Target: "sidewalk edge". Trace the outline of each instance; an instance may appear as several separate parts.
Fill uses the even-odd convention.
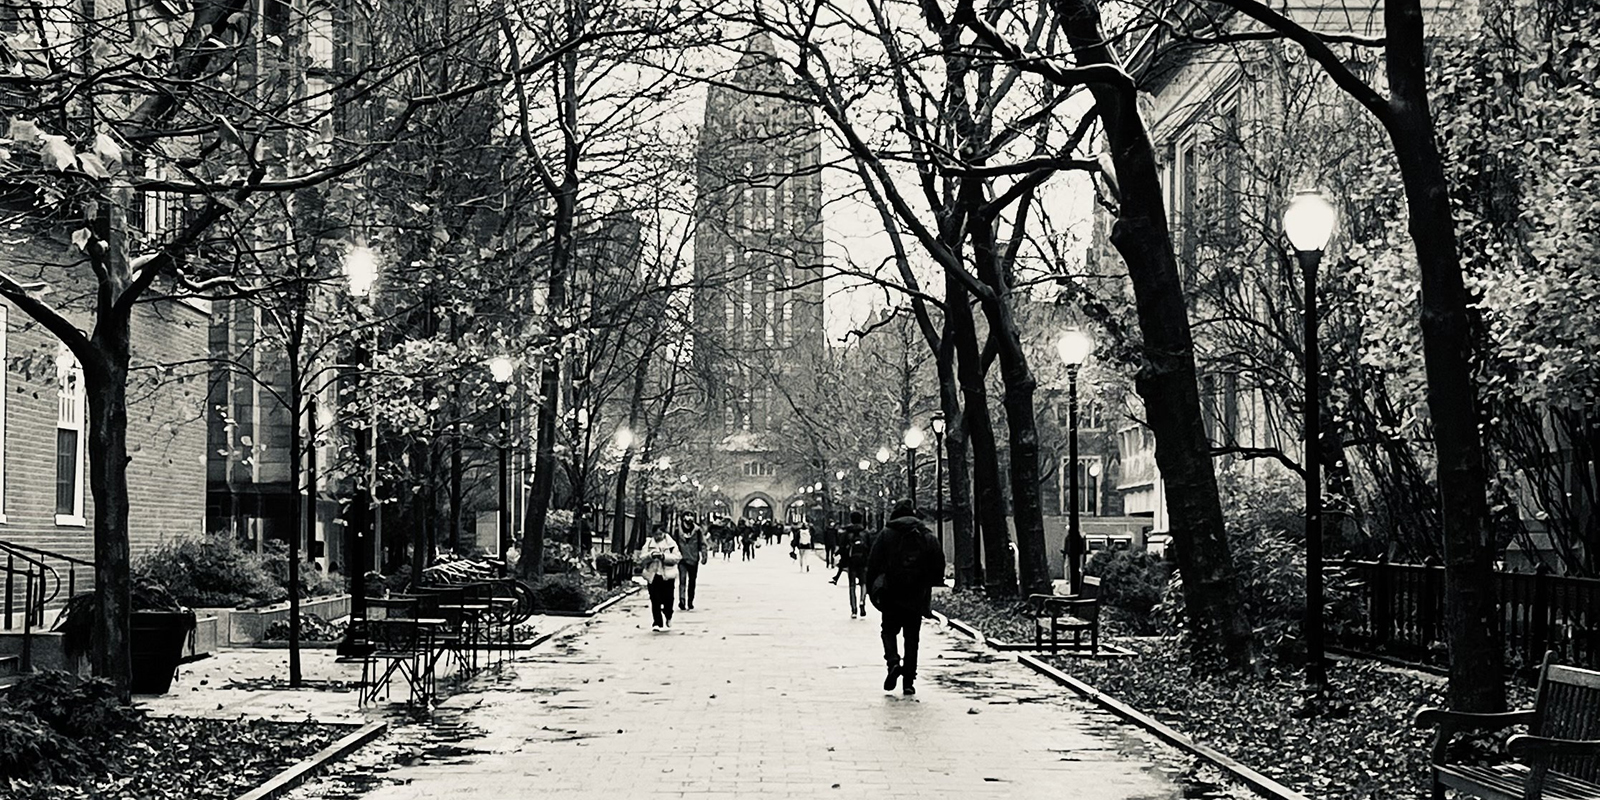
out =
[[[1042,661],[1033,655],[1020,654],[1017,661],[1038,673],[1070,689],[1115,714],[1148,730],[1162,740],[1211,763],[1243,783],[1260,795],[1277,800],[1310,800],[1306,795],[1289,788],[1209,747],[1195,742],[1185,735],[1151,717]]]
[[[241,796],[236,800],[270,800],[281,796],[302,783],[317,772],[385,733],[389,727],[387,721],[376,721],[368,724],[338,740],[306,759],[280,772],[265,783]]]

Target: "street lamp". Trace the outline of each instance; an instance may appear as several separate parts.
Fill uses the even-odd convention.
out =
[[[499,553],[503,559],[508,552],[511,543],[510,496],[510,418],[509,387],[514,371],[513,361],[505,356],[496,356],[488,362],[492,380],[501,387],[498,398],[500,419],[499,426],[500,451],[499,456]]]
[[[1070,512],[1066,551],[1069,593],[1078,594],[1081,589],[1082,556],[1085,548],[1079,520],[1077,387],[1078,370],[1094,351],[1094,341],[1088,333],[1077,329],[1070,329],[1062,334],[1057,343],[1058,352],[1068,371],[1069,403],[1069,480]]]
[[[1303,419],[1305,486],[1306,567],[1306,604],[1303,624],[1307,655],[1307,681],[1319,690],[1327,684],[1323,661],[1323,605],[1320,450],[1320,358],[1316,296],[1318,266],[1337,219],[1336,209],[1318,190],[1302,190],[1288,203],[1283,220],[1284,231],[1296,252],[1304,283],[1303,332],[1305,360]]]
[[[935,482],[936,486],[936,520],[937,534],[942,551],[944,546],[944,501],[943,480],[944,438],[946,430],[946,418],[942,410],[938,410],[932,415],[931,426],[936,438],[936,450],[935,454],[936,466]]]
[[[917,508],[916,463],[916,450],[925,442],[925,436],[919,427],[913,425],[904,432],[903,443],[907,451],[908,465],[908,475],[907,482],[909,498],[913,509]]]
[[[365,639],[366,602],[365,591],[365,576],[368,566],[364,544],[373,526],[373,504],[375,489],[375,425],[370,424],[363,430],[357,429],[354,445],[358,474],[364,474],[365,480],[358,480],[351,502],[351,519],[345,530],[345,566],[351,595],[350,624],[339,650],[341,655],[353,655]],[[372,249],[358,243],[345,253],[344,266],[348,292],[353,299],[361,301],[370,295],[378,274],[377,261]],[[354,338],[351,355],[353,376],[358,391],[368,353],[358,338]]]

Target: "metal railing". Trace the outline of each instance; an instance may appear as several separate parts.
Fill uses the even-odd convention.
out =
[[[15,630],[18,610],[22,611],[23,621],[37,627],[44,625],[46,611],[52,603],[69,598],[76,593],[81,567],[86,579],[92,580],[93,564],[87,560],[30,546],[0,540],[0,557],[4,560],[5,572],[3,629]]]
[[[1329,560],[1327,569],[1343,571],[1349,585],[1362,596],[1362,614],[1334,635],[1336,640],[1349,649],[1436,663],[1443,654],[1445,587],[1444,567],[1437,563],[1401,564],[1379,561]],[[1499,634],[1512,661],[1525,666],[1538,666],[1546,651],[1555,651],[1562,663],[1600,670],[1600,579],[1554,575],[1542,567],[1534,573],[1495,572],[1493,582],[1499,604]]]

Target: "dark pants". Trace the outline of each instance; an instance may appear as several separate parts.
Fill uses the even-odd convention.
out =
[[[653,624],[657,626],[669,624],[673,614],[674,586],[674,580],[658,576],[648,584],[648,591],[650,599]]]
[[[846,570],[850,600],[850,606],[852,614],[866,615],[868,608],[868,603],[863,571]]]
[[[905,681],[915,680],[921,616],[917,613],[891,608],[882,611],[882,637],[886,663],[891,668],[898,666]],[[897,638],[902,633],[904,640],[904,660],[898,655]]]
[[[699,561],[683,560],[677,565],[680,579],[678,594],[680,605],[685,605],[692,608],[694,601]]]

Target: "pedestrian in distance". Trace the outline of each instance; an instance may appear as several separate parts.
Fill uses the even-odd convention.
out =
[[[638,556],[649,595],[653,622],[652,631],[664,631],[669,629],[673,611],[673,592],[677,565],[681,558],[677,544],[668,533],[664,525],[657,525],[650,538],[646,540]]]
[[[889,521],[873,542],[869,553],[866,577],[869,597],[882,614],[882,638],[887,671],[883,686],[885,691],[892,691],[898,678],[905,696],[914,695],[921,618],[931,615],[931,588],[943,583],[944,557],[939,543],[908,499],[896,502]],[[900,638],[904,644],[903,659],[898,648]]]
[[[678,573],[678,610],[693,610],[698,570],[699,566],[708,560],[709,552],[705,530],[699,527],[693,514],[687,513],[683,515],[678,542],[680,557],[677,567]]]
[[[798,555],[798,563],[802,572],[809,572],[808,555],[813,548],[813,541],[811,529],[808,523],[802,521],[795,527],[794,540],[795,549]]]
[[[757,533],[757,529],[741,520],[738,531],[741,548],[742,560],[746,561],[754,559]]]
[[[837,570],[830,582],[836,585],[841,575],[848,575],[849,602],[852,619],[867,617],[867,600],[865,579],[871,547],[871,542],[863,523],[862,512],[851,512],[851,523],[843,529],[837,554]]]

